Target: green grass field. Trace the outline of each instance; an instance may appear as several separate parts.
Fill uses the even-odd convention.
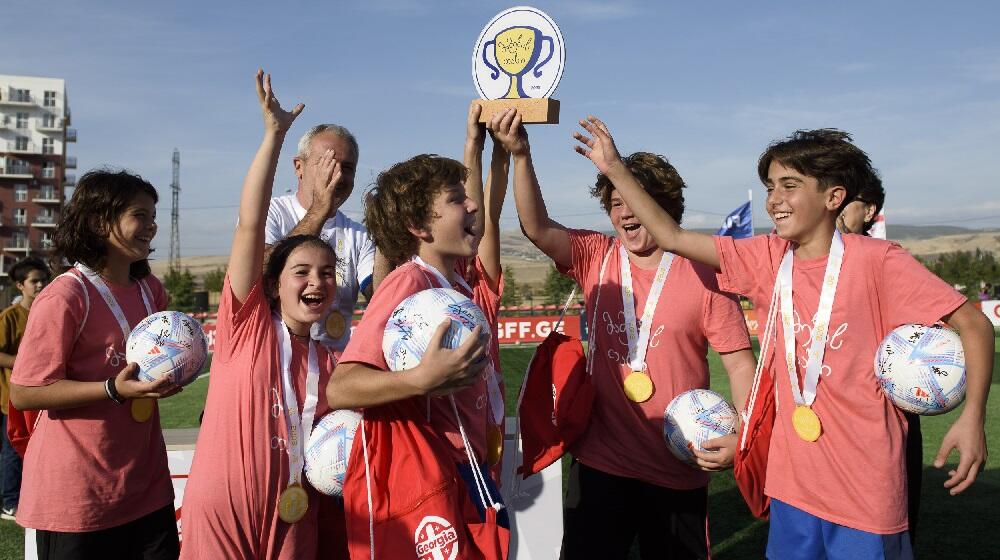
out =
[[[998,553],[992,533],[1000,524],[1000,462],[995,455],[991,456],[985,470],[974,485],[962,495],[951,497],[942,486],[947,468],[940,471],[930,465],[946,430],[957,416],[958,410],[946,415],[922,418],[925,466],[919,533],[915,552],[918,558],[997,559]],[[713,545],[713,558],[720,560],[762,558],[767,534],[767,524],[750,516],[735,485],[730,471],[713,476],[710,486],[710,529]],[[208,386],[207,379],[201,379],[185,389],[182,393],[161,403],[161,421],[164,428],[196,427]],[[504,377],[510,394],[507,405],[508,416],[512,414],[516,404],[516,392],[533,350],[529,347],[508,347],[500,349]],[[987,425],[988,446],[995,453],[1000,452],[1000,438],[995,424],[1000,415],[1000,398],[997,394],[997,387],[1000,383],[1000,353],[996,353],[993,380],[993,395],[988,406]],[[24,532],[12,522],[0,521],[0,560],[22,558]],[[729,396],[728,380],[717,355],[712,353],[710,357],[712,388]]]

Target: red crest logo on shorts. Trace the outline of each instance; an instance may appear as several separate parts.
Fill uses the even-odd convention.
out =
[[[435,516],[425,516],[420,523],[415,533],[415,543],[418,560],[454,560],[457,556],[459,547],[457,532],[450,522],[443,518]]]

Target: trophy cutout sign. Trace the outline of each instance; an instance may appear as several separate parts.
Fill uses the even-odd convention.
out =
[[[565,64],[565,47],[559,28],[549,16],[536,8],[521,6],[508,9],[495,16],[483,29],[473,50],[473,78],[481,98],[481,122],[487,122],[495,113],[508,107],[515,107],[521,115],[523,123],[559,124],[559,101],[551,98],[561,78]]]

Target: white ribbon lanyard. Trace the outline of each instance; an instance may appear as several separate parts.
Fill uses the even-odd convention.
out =
[[[646,300],[644,310],[637,329],[636,318],[635,301],[629,260],[626,251],[623,246],[619,244],[619,252],[621,276],[621,291],[624,313],[625,329],[628,342],[629,358],[629,366],[633,372],[645,372],[645,356],[647,351],[654,312],[664,284],[670,269],[674,255],[668,252],[664,252],[659,263],[655,277]]]
[[[131,332],[131,327],[121,307],[113,294],[99,274],[82,263],[77,263],[75,266],[95,287],[107,305],[117,321],[121,329],[123,336],[123,345]],[[142,282],[137,282],[139,289],[147,314],[147,316],[153,314],[152,306]]]
[[[286,325],[280,317],[275,314],[273,321],[280,343],[280,357],[282,372],[282,383],[286,420],[288,428],[288,444],[286,448],[289,458],[289,486],[300,484],[304,463],[304,447],[311,433],[318,400],[319,371],[316,342],[309,338],[308,368],[306,382],[306,391],[301,417],[300,415],[291,370],[291,338]]]
[[[816,391],[825,353],[827,336],[844,253],[844,244],[840,231],[835,231],[831,244],[818,306],[813,325],[805,374],[800,391],[795,358],[796,343],[794,334],[792,290],[793,253],[791,247],[786,251],[779,269],[780,297],[781,314],[787,369],[790,381],[792,396],[797,406],[811,406],[816,397]]]
[[[414,256],[412,260],[423,269],[432,273],[436,278],[442,288],[451,288],[452,284],[443,273],[433,266],[428,263],[418,256]],[[456,281],[459,285],[467,290],[471,295],[474,291],[461,275],[456,275]]]

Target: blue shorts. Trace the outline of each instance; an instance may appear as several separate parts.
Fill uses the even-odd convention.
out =
[[[770,504],[770,525],[766,553],[767,559],[782,560],[869,560],[913,560],[913,555],[908,531],[886,535],[871,533],[843,526],[827,521],[787,504],[772,498]]]

